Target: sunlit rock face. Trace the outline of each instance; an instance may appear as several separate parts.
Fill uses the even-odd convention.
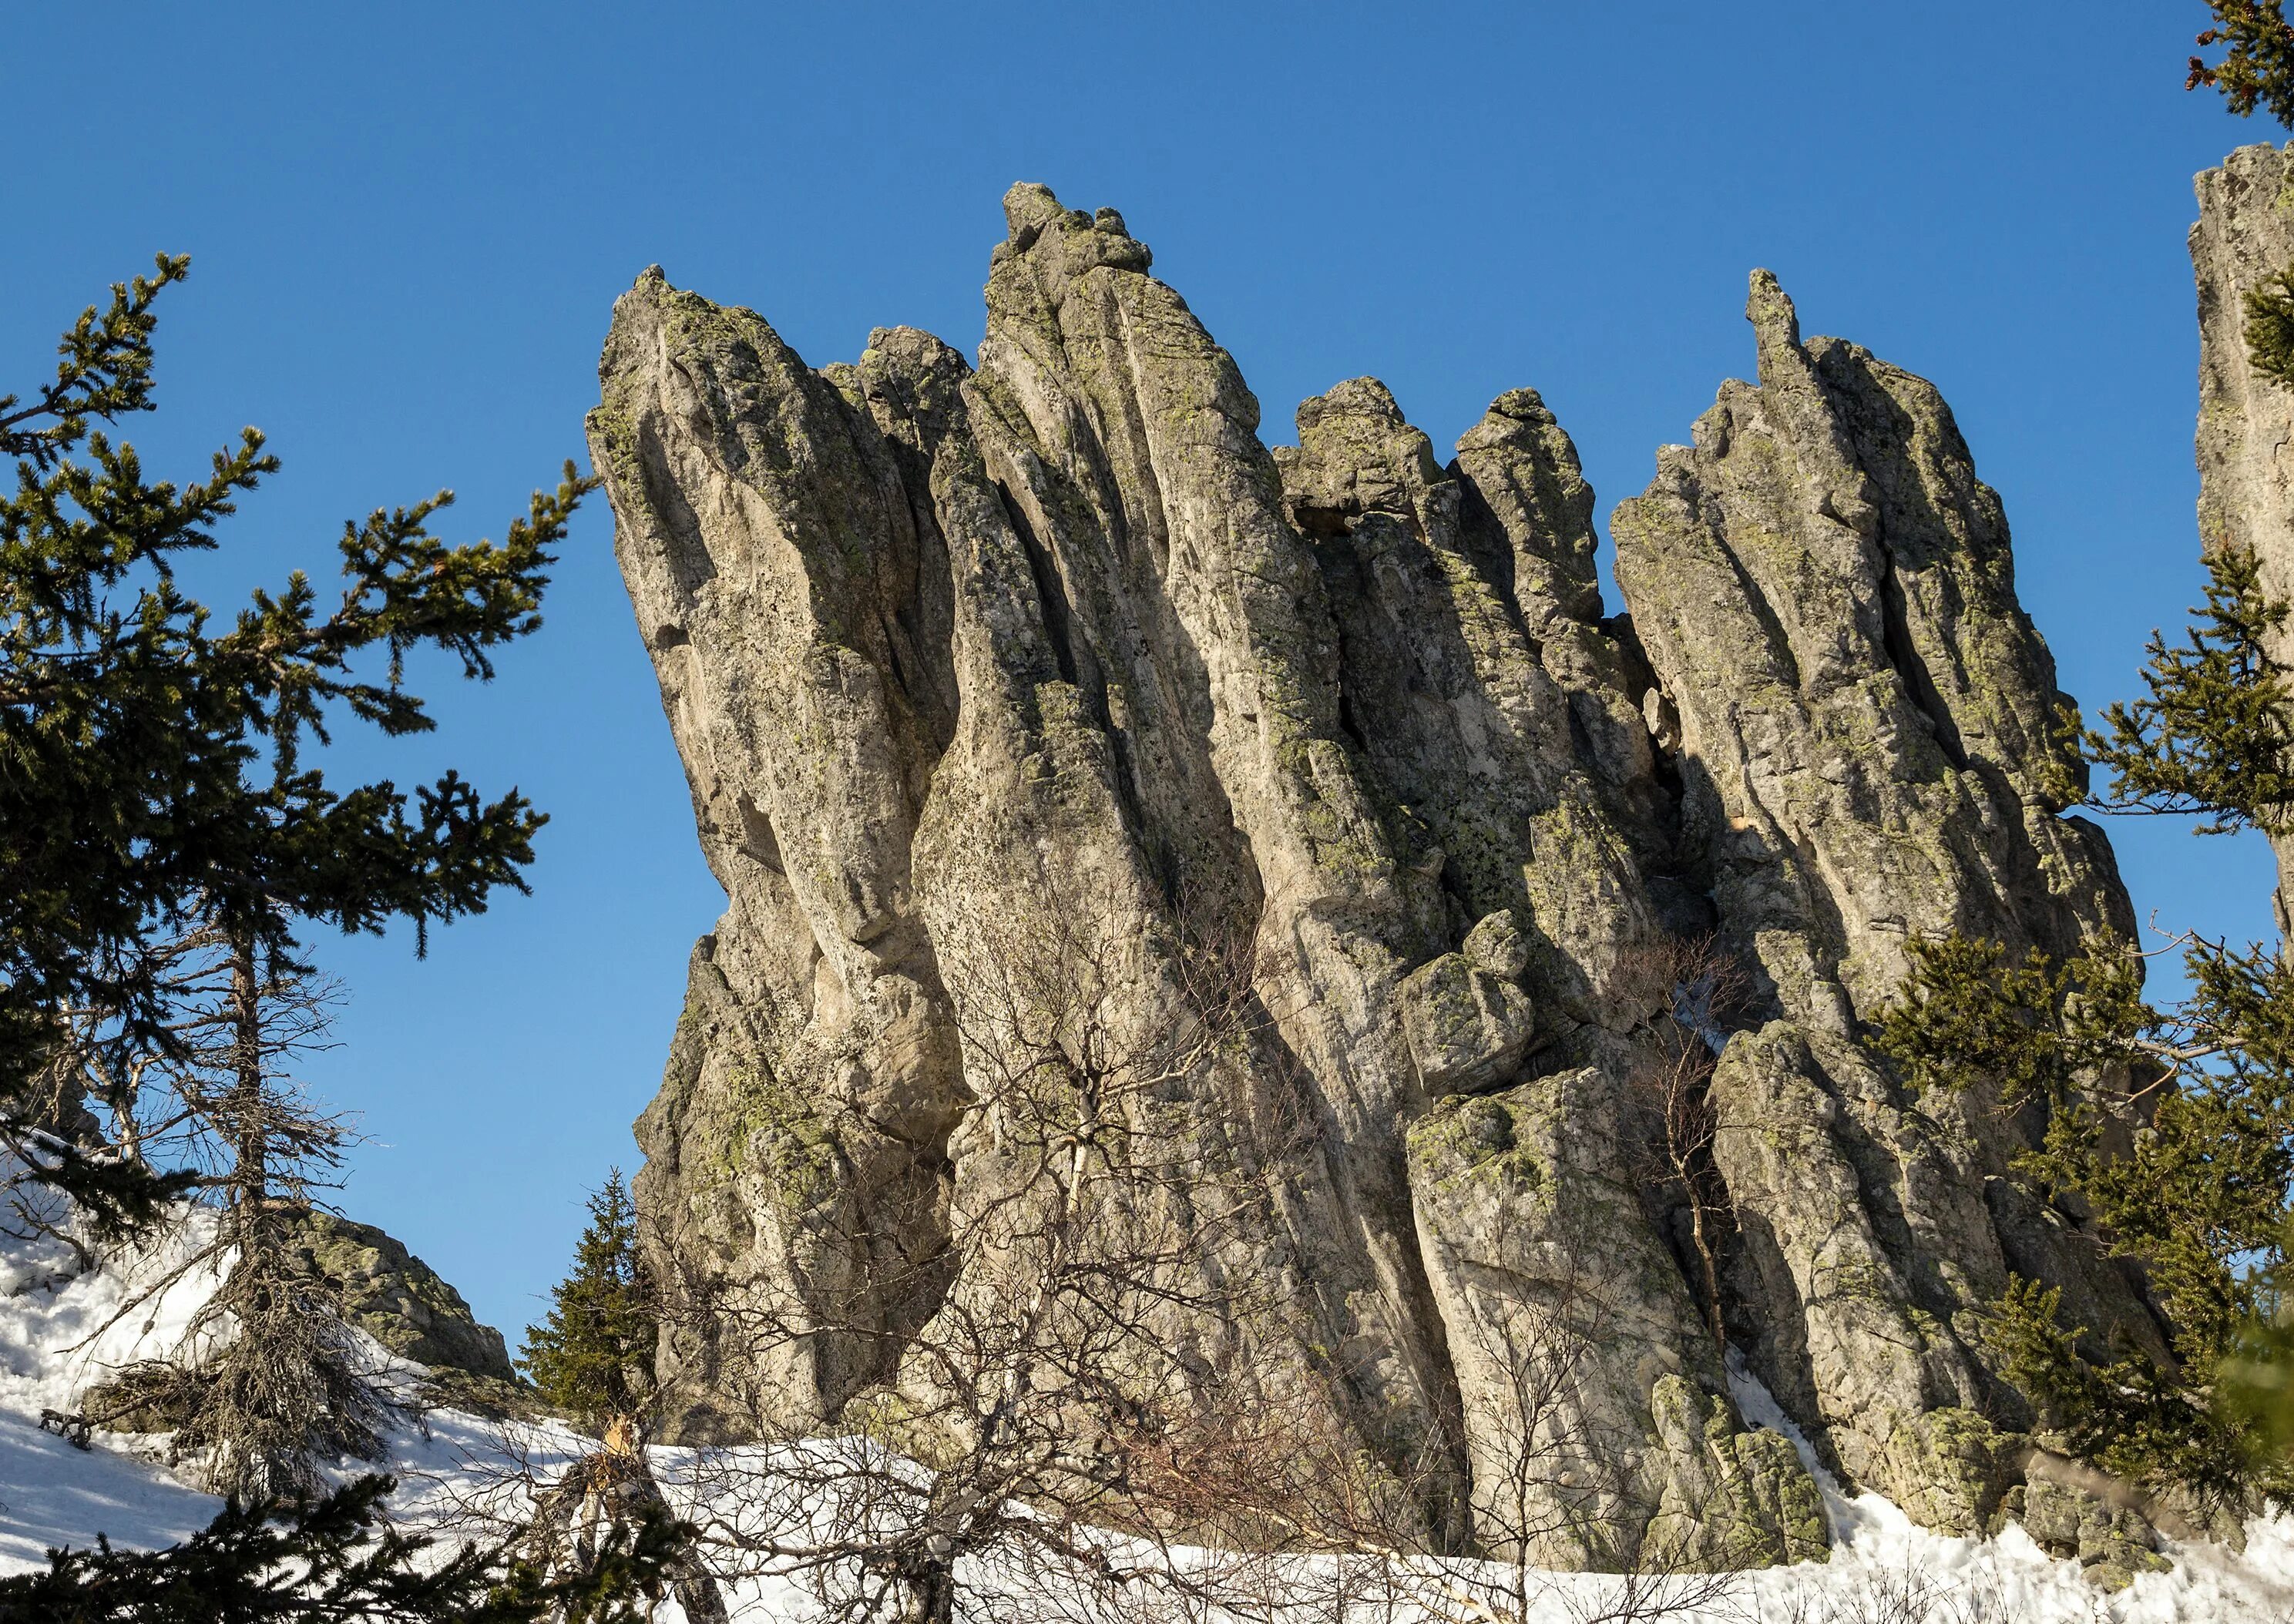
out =
[[[2200,350],[2197,459],[2201,483],[2199,514],[2201,545],[2209,549],[2231,548],[2254,555],[2265,593],[2281,604],[2294,598],[2294,389],[2256,370],[2245,339],[2248,296],[2294,269],[2294,153],[2272,145],[2253,145],[2233,151],[2222,165],[2194,178],[2200,215],[2188,239],[2197,281]],[[2282,933],[2288,929],[2287,898],[2294,893],[2294,830],[2270,833],[2280,877],[2275,911]],[[2281,625],[2268,651],[2282,662],[2294,662],[2294,625]]]
[[[1175,1315],[1164,1383],[1181,1403],[1192,1372],[1249,1373],[1421,1492],[1428,1538],[1599,1566],[1654,1549],[1708,1566],[1792,1560],[1821,1541],[1821,1513],[1799,1457],[1738,1413],[1727,1362],[1740,1358],[1837,1468],[1943,1527],[1973,1530],[1996,1514],[2023,1417],[1978,1347],[1973,1315],[2015,1271],[2058,1284],[2088,1326],[2144,1328],[2128,1286],[2004,1175],[2027,1125],[1965,1098],[1910,1100],[1866,1042],[1916,935],[1956,928],[2060,953],[2131,926],[2103,837],[2063,809],[2079,768],[2058,744],[2053,662],[2014,597],[2005,521],[1933,388],[1839,340],[1805,342],[1773,278],[1753,279],[1759,383],[1733,382],[1612,525],[1629,615],[1603,616],[1592,498],[1568,437],[1533,390],[1501,395],[1445,465],[1375,379],[1346,381],[1297,409],[1297,444],[1269,449],[1242,378],[1111,209],[1086,215],[1024,184],[1008,194],[977,365],[919,331],[880,329],[857,361],[811,369],[760,317],[643,277],[616,304],[590,442],[617,517],[617,549],[728,910],[700,945],[663,1090],[640,1121],[639,1205],[658,1263],[728,1310],[672,1328],[661,1352],[676,1431],[693,1439],[831,1422],[902,1376],[902,1345],[981,1294],[946,1238],[1009,1177],[969,1035],[992,1025],[979,966],[1048,909],[1088,918],[1116,1029],[1154,1032],[1188,1007],[1175,943],[1241,940],[1256,1037],[1171,1081],[1153,1126],[1209,1187],[1272,1192],[1197,1268],[1271,1284],[1283,1313]],[[1680,1035],[1681,943],[1740,964],[1753,990],[1720,1043],[1703,1177],[1729,1209],[1712,1303],[1677,1183],[1654,1174],[1635,1089]],[[814,1313],[822,1333],[759,1352],[743,1304]],[[1293,1098],[1312,1128],[1263,1155],[1235,1125]],[[1506,1487],[1527,1437],[1549,1467],[1524,1495]]]

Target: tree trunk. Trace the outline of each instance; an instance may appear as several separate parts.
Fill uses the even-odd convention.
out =
[[[929,1563],[903,1576],[907,1606],[898,1624],[952,1624],[956,1590],[952,1560]]]
[[[267,1136],[264,1131],[264,1078],[260,979],[257,971],[257,949],[251,932],[239,934],[232,942],[231,1010],[233,1032],[232,1058],[233,1082],[230,1095],[228,1129],[233,1149],[232,1200],[242,1233],[264,1208],[267,1193]]]
[[[1713,1336],[1725,1355],[1729,1345],[1724,1321],[1715,1253],[1708,1228],[1704,1198],[1695,1180],[1693,1170],[1682,1169],[1688,1194],[1693,1244],[1701,1262],[1706,1308]]]

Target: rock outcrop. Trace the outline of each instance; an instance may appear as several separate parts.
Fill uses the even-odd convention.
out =
[[[1791,1411],[1817,1416],[1842,1465],[1934,1522],[1963,1531],[1981,1525],[1997,1491],[1986,1471],[1948,1467],[1976,1420],[2013,1409],[1983,1368],[1971,1314],[2017,1274],[2061,1283],[2094,1325],[2152,1334],[2123,1284],[2005,1175],[2015,1133],[1973,1093],[1908,1100],[1856,1041],[1901,983],[1908,939],[1955,930],[2064,958],[2090,938],[2131,938],[2132,915],[2100,829],[2063,811],[2083,787],[2083,767],[2060,739],[2053,660],[2014,599],[2005,521],[1933,386],[1837,339],[1802,344],[1793,307],[1770,277],[1755,272],[1748,312],[1759,341],[1760,383],[1728,383],[1687,447],[1664,448],[1651,491],[1616,509],[1617,575],[1657,682],[1655,707],[1678,731],[1681,831],[1726,935],[1748,945],[1774,988],[1778,1019],[1731,1040],[1714,1076],[1715,1159],[1735,1201],[1744,1242],[1736,1261],[1750,1359]]]
[[[458,1372],[505,1384],[517,1382],[501,1332],[479,1322],[459,1291],[384,1230],[313,1208],[298,1215],[292,1247],[303,1268],[329,1282],[339,1295],[345,1317],[395,1354],[436,1370]]]
[[[2265,144],[2238,149],[2217,168],[2203,172],[2194,179],[2200,215],[2188,239],[2197,281],[2200,350],[2197,459],[2201,482],[2198,522],[2204,548],[2233,548],[2255,556],[2264,592],[2280,603],[2294,600],[2294,390],[2255,370],[2245,338],[2247,297],[2294,268],[2294,150]],[[2269,831],[2280,880],[2274,910],[2282,934],[2289,932],[2288,898],[2294,896],[2294,829]],[[2268,652],[2282,663],[2294,663],[2294,625],[2281,625]]]
[[[1181,1360],[1306,1373],[1326,1424],[1373,1459],[1444,1461],[1467,1525],[1428,1503],[1431,1535],[1574,1563],[1790,1561],[1821,1544],[1821,1510],[1801,1458],[1737,1410],[1728,1361],[1740,1357],[1838,1470],[1948,1529],[1983,1526],[2014,1482],[2016,1401],[1986,1365],[1973,1316],[2013,1271],[2061,1285],[2087,1324],[2147,1331],[2130,1287],[2005,1175],[2022,1131],[1973,1098],[1911,1100],[1865,1046],[1915,934],[1956,928],[2060,953],[2132,926],[2105,841],[2068,807],[2080,767],[2057,743],[2053,662],[2014,598],[2005,523],[1934,389],[1847,343],[1804,342],[1773,279],[1753,278],[1759,384],[1733,383],[1613,525],[1629,617],[1603,618],[1590,492],[1567,436],[1533,391],[1501,395],[1444,466],[1376,380],[1346,382],[1298,409],[1297,446],[1268,450],[1242,378],[1111,209],[1086,216],[1025,184],[1008,194],[977,368],[922,332],[879,329],[857,362],[810,369],[754,313],[715,305],[649,271],[617,304],[590,434],[617,520],[617,548],[728,911],[700,945],[663,1091],[640,1121],[639,1211],[661,1263],[723,1311],[679,1322],[661,1352],[678,1433],[696,1439],[827,1423],[898,1377],[903,1341],[970,1299],[948,1225],[998,1188],[997,1137],[974,1113],[979,954],[1047,905],[1087,911],[1123,1026],[1151,1031],[1182,1009],[1174,939],[1249,938],[1251,996],[1274,1038],[1169,1084],[1200,1178],[1266,1186],[1268,1221],[1227,1239],[1216,1265],[1281,1283],[1285,1316],[1174,1331]],[[1720,1033],[1709,1174],[1735,1212],[1715,1305],[1689,1265],[1679,1191],[1644,1174],[1632,1092],[1686,1006],[1666,968],[1690,940],[1747,967],[1756,1014]],[[1257,1160],[1219,1125],[1295,1086],[1316,1132]],[[818,1324],[762,1354],[736,1328],[760,1311]]]
[[[305,1208],[291,1215],[290,1258],[297,1271],[326,1283],[349,1323],[370,1336],[390,1353],[428,1368],[419,1401],[490,1416],[540,1414],[539,1402],[516,1373],[500,1331],[479,1322],[460,1293],[386,1230],[322,1210]],[[168,1432],[184,1425],[195,1410],[199,1376],[152,1360],[126,1367],[90,1384],[77,1396],[80,1411],[102,1430],[130,1433]]]

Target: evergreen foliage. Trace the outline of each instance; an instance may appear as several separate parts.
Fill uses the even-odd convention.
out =
[[[228,1504],[212,1523],[179,1546],[158,1552],[120,1551],[101,1539],[94,1548],[50,1551],[48,1570],[0,1579],[0,1624],[158,1624],[164,1620],[219,1624],[637,1624],[652,1614],[647,1599],[662,1593],[664,1574],[690,1531],[655,1516],[614,1530],[590,1568],[574,1576],[549,1578],[500,1549],[468,1545],[439,1561],[429,1558],[430,1542],[384,1524],[381,1503],[394,1485],[387,1477],[368,1475],[300,1507]]]
[[[302,760],[301,747],[343,714],[396,735],[432,727],[421,701],[403,688],[403,655],[424,645],[452,654],[468,678],[492,676],[488,650],[535,629],[547,568],[579,500],[594,485],[568,465],[555,493],[538,493],[501,543],[447,544],[427,528],[451,493],[346,524],[337,546],[345,586],[330,602],[298,571],[225,621],[180,591],[171,566],[184,553],[215,548],[216,526],[279,465],[254,428],[215,454],[207,476],[183,485],[148,477],[134,448],[98,427],[151,409],[154,302],[189,271],[186,258],[160,256],[153,274],[115,286],[108,308],[88,310],[63,337],[56,375],[30,398],[0,396],[0,450],[16,460],[16,491],[0,499],[0,866],[11,881],[0,893],[0,1119],[21,1124],[26,1088],[48,1052],[60,1006],[96,1005],[114,1012],[120,1043],[167,1045],[167,1000],[152,962],[152,938],[197,915],[268,957],[292,954],[296,920],[378,933],[395,918],[427,924],[482,911],[495,886],[519,888],[542,816],[515,789],[489,801],[454,772],[409,793],[389,780],[338,788]],[[43,1144],[49,1177],[125,1220],[150,1214],[150,1190],[116,1171],[100,1177],[66,1146]],[[379,681],[357,669],[368,655],[386,659]]]
[[[2283,0],[2209,0],[2213,24],[2196,37],[2195,43],[2203,49],[2219,45],[2228,47],[2220,61],[2210,64],[2199,54],[2189,58],[2185,90],[2206,86],[2219,90],[2232,112],[2248,118],[2259,104],[2282,124],[2294,126],[2294,27],[2282,17]]]
[[[2266,1446],[2286,1459],[2294,1459],[2294,1270],[2284,1260],[2294,1254],[2294,1234],[2282,1238],[2279,1263],[2258,1271],[2257,1285],[2262,1319],[2249,1330],[2237,1355],[2225,1364],[2221,1376],[2225,1403],[2253,1427]]]
[[[550,1405],[600,1432],[614,1418],[639,1417],[654,1396],[652,1369],[659,1324],[658,1303],[638,1245],[635,1213],[619,1170],[614,1168],[604,1187],[587,1199],[590,1221],[579,1243],[574,1270],[552,1292],[552,1305],[542,1325],[528,1328],[519,1362]]]
[[[2282,126],[2294,129],[2294,27],[2282,16],[2283,0],[2209,0],[2214,23],[2196,37],[2199,46],[2227,45],[2223,60],[2211,65],[2197,54],[2189,58],[2185,90],[2206,86],[2219,90],[2231,111],[2246,118],[2260,104]],[[2294,386],[2294,267],[2278,273],[2245,296],[2246,337],[2251,364],[2265,376]]]
[[[2086,754],[2113,775],[2113,788],[2095,804],[2107,810],[2200,815],[2202,833],[2280,826],[2294,800],[2294,701],[2283,670],[2264,649],[2287,621],[2288,605],[2267,600],[2259,584],[2257,562],[2249,552],[2223,547],[2209,553],[2206,604],[2190,610],[2194,618],[2181,646],[2170,646],[2154,631],[2143,671],[2146,697],[2111,704],[2103,714],[2104,727],[2086,735]]]
[[[2181,1484],[2223,1503],[2251,1490],[2294,1494],[2294,1319],[2287,1296],[2294,1210],[2294,983],[2283,946],[2246,948],[2182,937],[2191,997],[2163,1012],[2142,998],[2140,961],[2128,952],[2096,949],[2060,966],[2037,954],[2013,963],[2000,945],[1956,938],[1916,944],[1904,1001],[1883,1019],[1882,1043],[1916,1088],[1984,1086],[2009,1108],[2037,1107],[2047,1126],[2019,1171],[2043,1194],[2089,1219],[2113,1251],[2139,1263],[2164,1319],[2167,1346],[2105,1345],[2086,1328],[2063,1324],[2060,1293],[2019,1279],[1996,1308],[1992,1331],[2006,1372],[2077,1452],[2126,1478]],[[2285,832],[2294,800],[2294,692],[2270,647],[2282,638],[2289,608],[2266,596],[2252,553],[2224,546],[2209,550],[2207,597],[2178,646],[2152,634],[2138,701],[2112,704],[2079,738],[2084,754],[2111,775],[2101,810],[2194,816],[2200,832]],[[2196,43],[2225,48],[2219,61],[2192,56],[2185,88],[2215,87],[2241,118],[2258,107],[2294,128],[2294,31],[2280,0],[2209,0],[2214,21]],[[2249,363],[2264,377],[2294,387],[2294,268],[2245,296]]]
[[[1903,1001],[1884,1014],[1878,1041],[1915,1089],[1992,1090],[2003,1109],[2039,1108],[2047,1125],[2038,1147],[2021,1157],[2018,1171],[2044,1198],[2087,1214],[2113,1253],[2139,1262],[2165,1322],[2163,1350],[2061,1323],[2059,1293],[2020,1279],[1996,1307],[1992,1333],[2005,1371],[2074,1451],[2129,1481],[2178,1484],[2225,1505],[2250,1491],[2294,1494],[2294,1458],[2273,1435],[2266,1407],[2224,1402],[2225,1380],[2252,1389],[2266,1380],[2294,1201],[2294,973],[2279,952],[2184,938],[2184,962],[2194,993],[2182,1007],[2161,1011],[2142,997],[2138,960],[2126,951],[2099,950],[2059,965],[2035,953],[2019,964],[1996,943],[1954,937],[1912,945],[1913,969]]]
[[[2250,364],[2259,372],[2282,385],[2294,385],[2294,270],[2282,271],[2244,296],[2247,322],[2244,330]]]
[[[209,1490],[251,1501],[275,1497],[304,1499],[322,1490],[320,1462],[347,1458],[372,1461],[383,1458],[386,1425],[404,1417],[401,1407],[377,1386],[355,1333],[344,1318],[336,1285],[296,1269],[280,1214],[255,1235],[240,1223],[240,1256],[214,1298],[195,1321],[193,1338],[227,1313],[233,1334],[209,1355],[180,1374],[184,1417],[171,1442],[171,1455],[203,1455],[202,1480]]]

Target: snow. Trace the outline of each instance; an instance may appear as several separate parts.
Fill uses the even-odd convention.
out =
[[[216,1279],[214,1267],[190,1264],[212,1234],[192,1212],[189,1230],[148,1253],[106,1256],[90,1268],[65,1239],[0,1235],[0,1573],[43,1565],[49,1547],[90,1543],[100,1531],[119,1545],[155,1547],[178,1541],[212,1517],[220,1503],[182,1481],[165,1463],[165,1440],[95,1433],[85,1450],[38,1425],[43,1409],[72,1410],[84,1387],[126,1363],[173,1352]],[[1740,1365],[1730,1372],[1736,1400],[1749,1422],[1788,1437],[1816,1473],[1834,1538],[1830,1563],[1750,1574],[1715,1606],[1668,1615],[1688,1624],[1855,1624],[1948,1620],[1952,1624],[2218,1624],[2294,1620],[2294,1517],[2257,1518],[2242,1555],[2210,1546],[2171,1547],[2172,1571],[2142,1575],[2117,1596],[2096,1592],[2071,1563],[2052,1560],[2017,1528],[1986,1541],[1954,1539],[1921,1529],[1879,1495],[1845,1493],[1770,1394]],[[508,1427],[449,1410],[399,1430],[385,1468],[401,1480],[393,1513],[418,1527],[463,1523],[476,1511],[502,1527],[522,1517],[527,1482],[549,1480],[588,1445],[557,1425]],[[711,1452],[655,1449],[655,1472],[678,1510],[724,1509],[711,1487],[743,1473],[770,1473],[775,1457],[764,1449]],[[1505,1571],[1453,1566],[1425,1572],[1410,1605],[1356,1611],[1387,1624],[1419,1619],[1504,1616],[1453,1600],[1458,1586],[1504,1587]],[[1526,1624],[1583,1620],[1615,1600],[1619,1580],[1591,1576],[1533,1575]],[[727,1586],[727,1600],[743,1624],[793,1624],[819,1612],[792,1579],[750,1577]],[[1285,1613],[1300,1620],[1344,1618],[1338,1563],[1300,1557],[1285,1568]],[[959,1579],[984,1588],[1005,1588],[1017,1579],[979,1567]],[[659,1624],[677,1620],[674,1604],[663,1604]]]
[[[2050,1558],[2020,1527],[2011,1526],[1997,1539],[1971,1541],[1921,1528],[1883,1496],[1869,1492],[1851,1498],[1821,1463],[1807,1438],[1732,1350],[1729,1378],[1740,1411],[1749,1424],[1777,1432],[1791,1441],[1819,1485],[1834,1545],[1819,1588],[1832,1598],[1903,1587],[1908,1575],[1925,1575],[1936,1616],[1955,1620],[2112,1620],[2114,1624],[2174,1624],[2179,1620],[2294,1620],[2294,1516],[2254,1518],[2242,1558],[2211,1546],[2168,1548],[2176,1565],[2171,1572],[2138,1574],[2125,1593],[2105,1599],[2080,1574],[2076,1563]],[[1810,1584],[1810,1569],[1756,1576],[1764,1620],[1792,1618],[1786,1604]]]
[[[177,1542],[211,1520],[221,1504],[216,1498],[182,1485],[108,1436],[95,1439],[85,1451],[37,1425],[37,1417],[0,1410],[0,1572],[45,1566],[45,1553],[53,1547],[90,1545],[100,1531],[122,1547],[156,1547]]]

